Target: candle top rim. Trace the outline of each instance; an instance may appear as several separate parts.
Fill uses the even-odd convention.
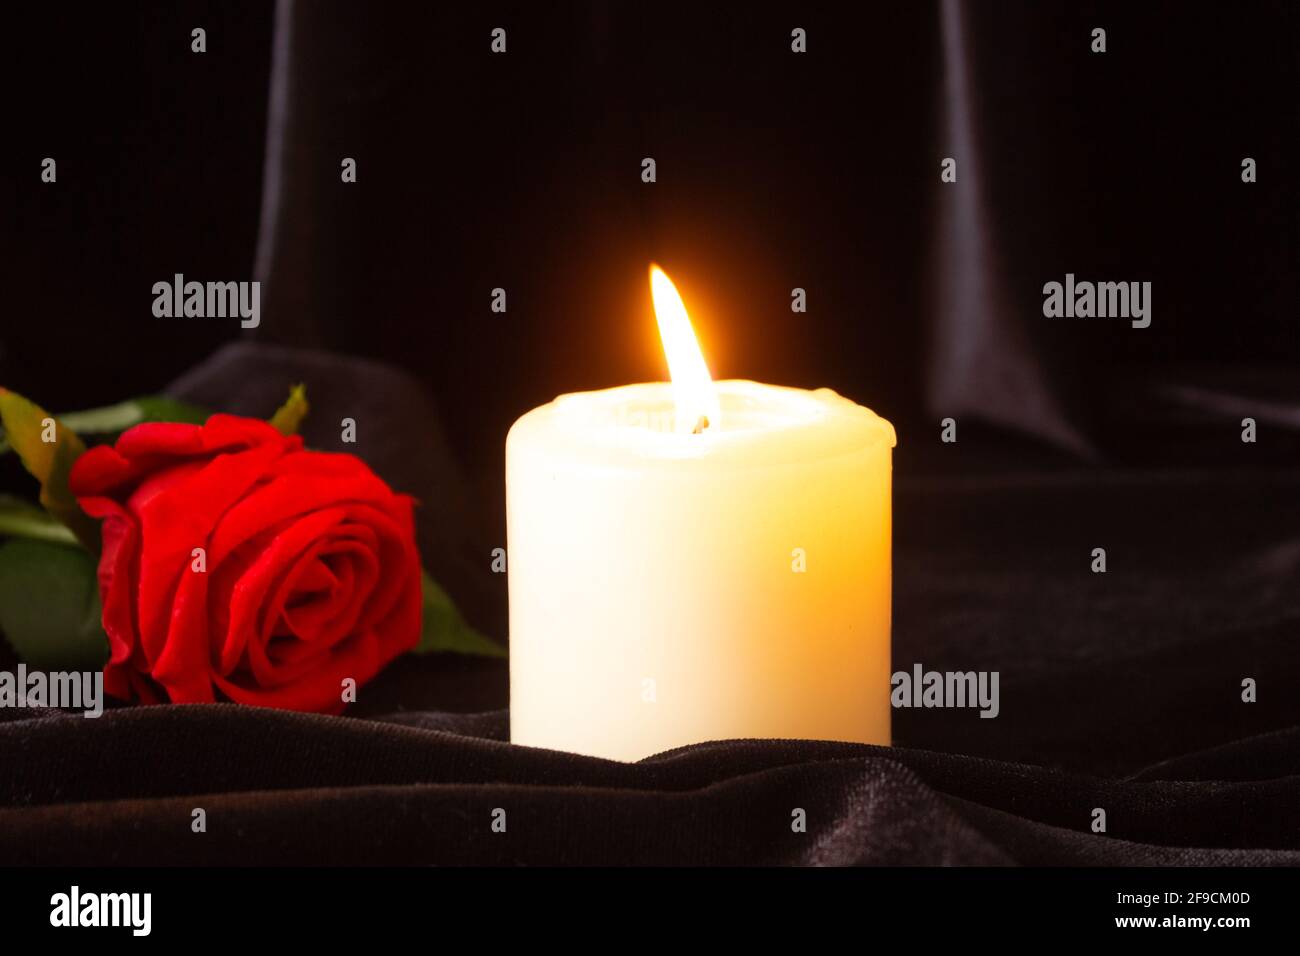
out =
[[[720,423],[697,435],[674,430],[675,403],[671,382],[650,382],[561,395],[521,417],[511,429],[506,447],[543,435],[551,450],[613,466],[646,464],[657,461],[773,464],[822,459],[867,450],[886,442],[888,449],[896,446],[896,434],[890,421],[828,388],[806,389],[730,379],[714,382],[722,408]]]

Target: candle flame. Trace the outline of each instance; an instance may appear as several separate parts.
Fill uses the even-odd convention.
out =
[[[656,264],[649,267],[653,303],[672,382],[676,413],[676,432],[700,433],[719,424],[720,407],[710,374],[704,360],[683,302],[670,278]]]

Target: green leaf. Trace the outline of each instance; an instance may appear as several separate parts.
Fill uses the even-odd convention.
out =
[[[197,424],[203,424],[211,414],[208,410],[164,396],[144,396],[109,406],[60,415],[61,422],[81,435],[110,435],[120,433],[138,424],[146,422],[177,422]]]
[[[49,542],[14,538],[0,544],[0,629],[19,656],[28,664],[46,670],[98,670],[109,657],[109,644],[101,622],[102,615],[94,559],[82,549]]]
[[[14,392],[0,388],[0,421],[7,440],[19,456],[26,468],[41,483],[40,504],[52,515],[69,528],[86,547],[97,554],[100,540],[98,523],[83,512],[68,486],[68,476],[74,462],[86,449],[74,430],[63,425],[38,406]]]
[[[74,534],[45,511],[22,499],[7,495],[0,495],[0,536],[21,537],[66,544],[78,544]]]
[[[413,652],[420,654],[439,651],[494,657],[506,657],[506,650],[495,642],[476,631],[465,621],[448,596],[426,572],[422,572],[423,612],[423,624],[421,638]]]
[[[296,434],[310,407],[306,398],[305,385],[299,384],[291,388],[289,397],[285,402],[268,421],[284,435],[291,435]]]

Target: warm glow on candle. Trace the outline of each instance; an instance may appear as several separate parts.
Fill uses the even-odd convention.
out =
[[[889,422],[829,389],[810,390],[711,378],[682,299],[661,268],[649,267],[653,301],[671,379],[567,394],[518,418],[505,441],[509,572],[511,741],[630,762],[700,741],[774,737],[889,745],[891,738],[891,470],[895,433]]]
[[[657,265],[651,265],[650,274],[653,303],[671,377],[676,408],[676,431],[695,434],[711,427],[719,427],[720,407],[712,379],[701,352],[683,302],[672,281]]]

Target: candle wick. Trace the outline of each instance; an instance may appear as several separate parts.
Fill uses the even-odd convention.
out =
[[[707,415],[701,415],[692,431],[692,434],[700,434],[709,427],[709,421]]]

